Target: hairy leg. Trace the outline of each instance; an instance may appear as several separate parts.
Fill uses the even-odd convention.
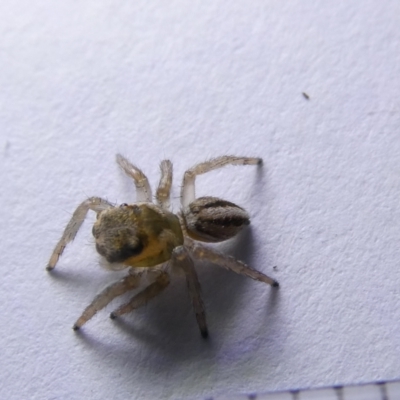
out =
[[[102,199],[98,197],[90,197],[79,205],[73,214],[71,219],[67,225],[65,229],[61,238],[57,244],[51,256],[48,264],[46,268],[50,271],[55,267],[67,244],[72,241],[75,237],[83,222],[89,210],[92,210],[98,213],[108,208],[115,207],[106,200]]]
[[[161,272],[153,283],[151,284],[142,291],[136,295],[127,303],[123,305],[114,311],[110,314],[110,318],[113,319],[126,313],[128,313],[146,304],[150,300],[155,297],[160,293],[167,287],[170,282],[168,274],[165,272]]]
[[[196,318],[201,334],[203,338],[208,338],[208,330],[206,321],[205,310],[204,304],[201,295],[201,289],[197,274],[192,260],[190,256],[184,247],[180,246],[173,251],[172,258],[172,263],[183,270],[185,274],[189,293],[192,303]]]
[[[182,185],[181,192],[181,203],[183,207],[187,207],[192,202],[195,200],[195,179],[197,175],[204,174],[213,170],[221,168],[227,165],[258,165],[262,164],[262,159],[260,158],[237,157],[233,156],[222,156],[217,158],[210,160],[206,162],[200,163],[194,166],[185,172]]]
[[[92,302],[84,311],[73,326],[73,330],[77,330],[90,319],[100,310],[102,309],[108,304],[115,298],[138,286],[140,282],[141,276],[139,275],[134,275],[130,274],[121,280],[111,285],[106,288],[98,295],[95,298]]]
[[[172,183],[173,175],[172,163],[168,160],[163,160],[160,165],[161,174],[161,178],[157,190],[156,195],[157,203],[165,210],[169,210],[170,204],[170,192]]]
[[[238,274],[244,275],[251,278],[268,284],[274,287],[279,287],[279,283],[272,278],[262,273],[257,270],[250,267],[244,263],[235,259],[235,258],[223,254],[207,247],[201,245],[197,243],[192,243],[190,247],[193,257],[199,260],[208,261],[219,266],[232,271]]]
[[[129,162],[126,158],[119,154],[117,154],[116,159],[118,164],[127,175],[131,177],[134,181],[136,187],[137,193],[137,202],[152,202],[152,194],[150,185],[146,176],[140,169]]]

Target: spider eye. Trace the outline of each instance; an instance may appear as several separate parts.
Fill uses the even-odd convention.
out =
[[[122,262],[131,257],[136,256],[142,252],[145,246],[145,239],[137,235],[136,231],[134,229],[126,228],[121,228],[110,231],[96,243],[96,250],[110,262]]]

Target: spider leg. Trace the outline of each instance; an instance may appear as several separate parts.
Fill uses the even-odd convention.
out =
[[[279,287],[279,283],[272,278],[254,269],[242,262],[230,256],[221,253],[207,247],[201,245],[197,243],[192,243],[190,247],[193,257],[199,260],[203,260],[208,261],[219,266],[237,273],[268,284],[274,287]]]
[[[237,157],[233,156],[223,156],[201,163],[197,164],[185,172],[182,185],[181,192],[181,203],[183,207],[187,207],[192,202],[195,200],[195,179],[197,175],[200,175],[225,166],[228,165],[258,165],[262,163],[262,159],[260,158]]]
[[[136,275],[130,274],[121,280],[112,284],[106,288],[99,294],[95,298],[90,305],[86,308],[82,314],[75,323],[73,327],[74,330],[77,330],[96,314],[100,310],[102,309],[108,304],[115,298],[123,294],[128,291],[133,289],[139,285],[141,277],[140,275]]]
[[[150,185],[148,179],[144,173],[140,169],[129,162],[126,158],[117,153],[116,160],[118,164],[125,173],[133,179],[136,187],[137,193],[137,202],[152,202],[152,194]]]
[[[51,256],[48,264],[46,269],[50,271],[55,267],[67,244],[72,241],[75,237],[83,222],[89,210],[92,210],[98,213],[108,208],[115,207],[106,200],[102,199],[98,197],[90,197],[79,205],[73,214],[70,220],[65,229],[61,238],[55,247]]]
[[[157,201],[158,205],[162,207],[165,210],[169,210],[170,202],[170,191],[172,183],[173,174],[172,165],[171,161],[167,160],[163,160],[160,165],[161,174],[161,178],[157,189],[156,196]]]
[[[110,314],[110,318],[113,319],[126,313],[128,313],[148,303],[148,301],[155,297],[165,289],[170,283],[169,276],[166,272],[162,271],[157,277],[156,280],[142,291],[133,297],[128,303],[124,304]]]
[[[190,256],[184,247],[180,245],[180,247],[174,249],[172,256],[172,263],[176,266],[180,267],[184,271],[188,288],[189,293],[192,303],[196,318],[201,334],[203,338],[208,338],[208,330],[206,321],[205,310],[204,304],[201,295],[201,289],[196,270],[195,270],[193,262]]]

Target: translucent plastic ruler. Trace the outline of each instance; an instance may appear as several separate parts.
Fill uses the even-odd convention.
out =
[[[222,396],[210,397],[204,400],[400,400],[400,380],[395,381],[379,382],[365,384],[327,387],[318,389],[293,390],[267,393],[257,393],[245,395],[233,396]]]

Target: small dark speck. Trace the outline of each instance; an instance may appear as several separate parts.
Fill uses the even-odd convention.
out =
[[[115,318],[116,320],[117,316],[114,312],[111,312],[110,315],[110,319],[114,320]]]
[[[249,400],[256,400],[257,399],[257,395],[255,394],[249,394],[248,397]]]
[[[307,93],[303,92],[302,93],[303,97],[308,100],[310,100],[310,97]]]
[[[277,271],[278,269],[277,265],[276,267],[275,265],[273,268],[274,271]]]

